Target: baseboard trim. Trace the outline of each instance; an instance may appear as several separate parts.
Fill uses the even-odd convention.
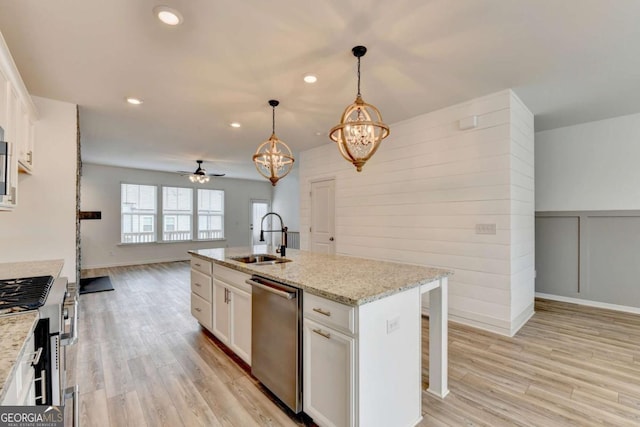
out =
[[[590,307],[606,309],[629,313],[634,314],[640,314],[640,308],[636,307],[626,306],[589,300],[576,298],[536,292],[535,295],[538,298],[546,299],[555,301],[571,303]]]
[[[174,262],[189,261],[190,257],[184,258],[177,258],[161,259],[157,259],[138,261],[131,261],[115,263],[104,264],[92,265],[82,265],[80,270],[93,269],[131,266],[140,265],[161,263],[170,262]]]
[[[510,336],[513,337],[531,318],[535,314],[534,307],[535,309],[535,304],[533,301],[529,306],[522,311],[522,313],[512,320],[511,325],[512,323]]]
[[[449,316],[448,320],[452,322],[472,327],[505,336],[510,336],[510,328],[507,326],[501,326],[481,320],[476,316],[470,313],[458,314],[449,309]],[[429,317],[429,309],[422,305],[422,315]],[[501,322],[503,321],[497,320],[495,321],[503,323]]]
[[[505,336],[512,337],[521,329],[534,314],[534,305],[533,303],[528,307],[517,317],[511,322],[504,321],[499,319],[493,319],[488,317],[466,312],[460,312],[455,310],[449,309],[449,321]],[[422,305],[422,314],[429,317],[429,308]]]

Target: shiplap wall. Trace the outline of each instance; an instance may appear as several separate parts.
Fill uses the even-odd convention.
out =
[[[335,177],[336,219],[336,253],[446,268],[456,271],[450,282],[450,319],[509,335],[513,334],[533,312],[534,205],[533,198],[533,116],[511,91],[506,90],[391,125],[391,134],[360,174],[342,157],[333,143],[301,153],[300,180],[300,212],[301,248],[309,248],[310,202],[310,182]],[[463,131],[459,130],[457,121],[473,115],[478,116],[478,127]],[[496,224],[496,235],[475,234],[475,224]]]

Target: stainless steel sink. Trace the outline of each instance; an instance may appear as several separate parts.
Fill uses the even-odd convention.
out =
[[[252,254],[245,256],[231,257],[232,260],[248,264],[261,265],[269,265],[288,262],[291,262],[291,260],[273,255],[265,254]]]

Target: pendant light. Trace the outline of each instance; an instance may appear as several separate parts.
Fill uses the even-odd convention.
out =
[[[342,115],[340,123],[332,128],[330,132],[330,138],[337,143],[343,157],[350,162],[361,172],[363,165],[371,158],[378,148],[382,140],[389,135],[389,127],[382,120],[380,112],[376,107],[363,101],[360,91],[360,58],[366,54],[367,50],[365,46],[357,46],[352,49],[353,54],[357,59],[357,71],[358,83],[356,100],[346,108]]]
[[[266,178],[275,186],[277,182],[291,171],[294,162],[294,158],[290,149],[287,144],[277,138],[275,134],[275,107],[279,106],[279,101],[270,99],[269,104],[272,108],[272,134],[269,139],[261,144],[253,156],[253,160],[258,171],[262,176]]]

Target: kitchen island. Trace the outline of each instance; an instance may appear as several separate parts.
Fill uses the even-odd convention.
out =
[[[304,320],[303,346],[304,410],[318,425],[409,426],[417,424],[422,419],[421,342],[421,294],[430,292],[429,375],[429,392],[443,398],[447,393],[447,277],[452,273],[448,270],[345,256],[319,254],[296,250],[287,250],[286,258],[289,262],[248,264],[232,259],[254,253],[265,253],[264,249],[250,248],[192,250],[192,312],[203,326],[216,334],[216,290],[208,289],[202,272],[210,272],[210,283],[223,283],[225,277],[241,274],[237,278],[257,275],[303,290]],[[239,337],[231,348],[250,364],[250,348],[242,344],[243,338]],[[235,299],[225,289],[224,301]],[[217,271],[222,273],[220,279],[216,278]],[[239,289],[237,294],[250,292]]]

